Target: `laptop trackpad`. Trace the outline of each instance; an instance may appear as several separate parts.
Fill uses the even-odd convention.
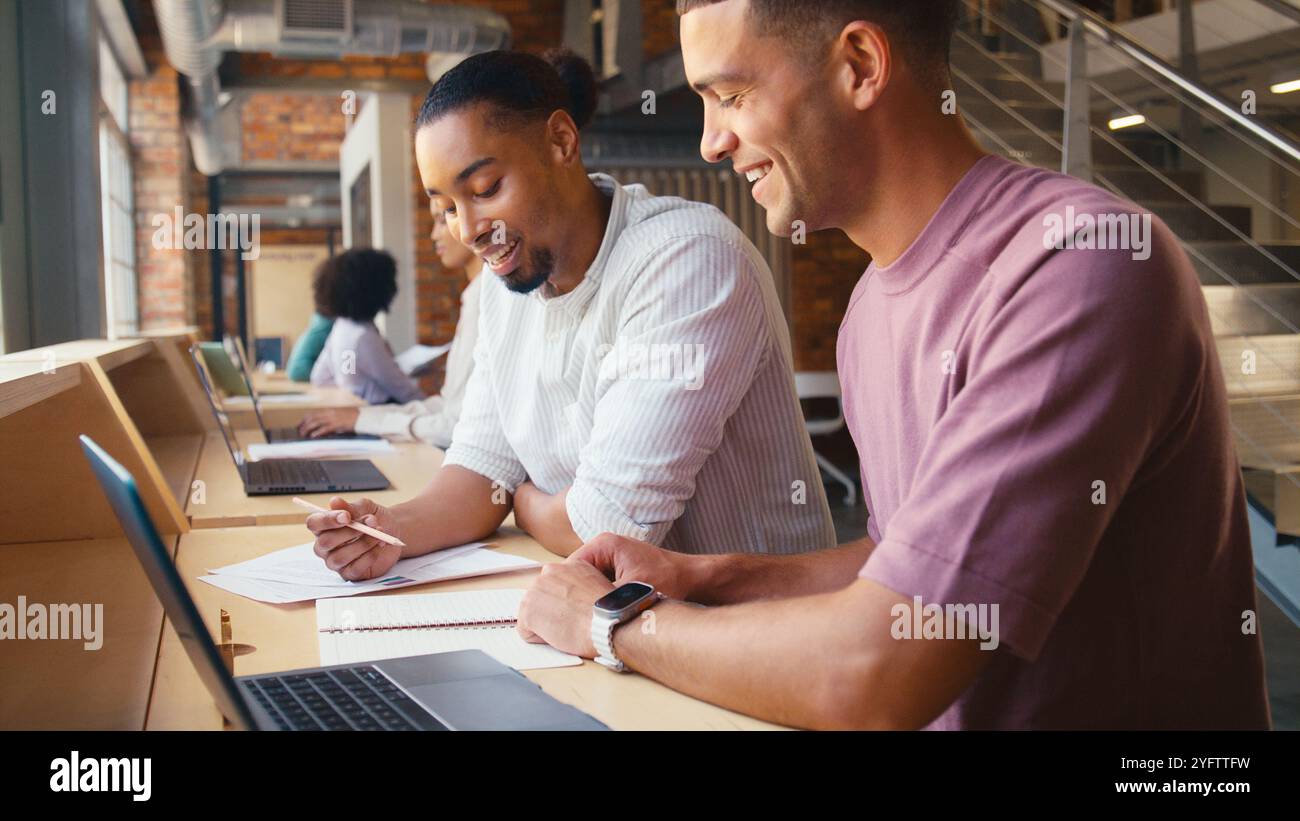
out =
[[[476,650],[464,650],[382,660],[375,665],[398,683],[408,689],[421,685],[439,683],[452,680],[487,677],[508,673],[510,669],[482,651]]]
[[[511,673],[481,678],[466,679],[406,687],[411,695],[426,705],[445,723],[457,730],[523,730],[559,729],[575,726],[575,715],[569,707],[559,704],[530,682]]]

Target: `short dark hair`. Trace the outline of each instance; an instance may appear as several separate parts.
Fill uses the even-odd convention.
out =
[[[328,318],[345,318],[360,322],[371,321],[381,311],[387,310],[397,292],[396,263],[391,255],[383,251],[368,248],[350,249],[325,260],[317,267],[313,281],[313,292],[317,310]]]
[[[492,121],[496,127],[504,128],[548,118],[557,110],[566,110],[578,127],[583,128],[593,116],[597,102],[597,86],[593,70],[586,60],[567,49],[550,49],[542,57],[522,52],[501,50],[485,52],[470,56],[446,72],[429,91],[416,118],[416,130],[462,108],[485,101],[493,106]]]
[[[959,8],[959,0],[820,0],[812,4],[803,0],[750,0],[750,17],[760,35],[780,37],[792,43],[797,49],[806,50],[823,45],[850,22],[859,19],[878,24],[911,66],[913,72],[924,81],[946,81],[951,39],[956,26]],[[724,0],[677,0],[678,16]]]

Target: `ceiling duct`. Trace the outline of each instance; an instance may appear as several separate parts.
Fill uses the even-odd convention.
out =
[[[508,47],[510,35],[509,23],[499,14],[483,9],[405,0],[153,0],[163,44],[169,62],[186,78],[191,90],[191,105],[184,121],[196,167],[204,174],[215,175],[225,167],[217,116],[223,103],[217,70],[224,52],[269,52],[282,58],[335,59],[346,55],[392,57],[404,53],[427,53],[426,68],[431,81],[469,54]]]

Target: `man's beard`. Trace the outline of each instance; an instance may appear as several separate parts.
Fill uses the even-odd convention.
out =
[[[528,265],[522,265],[514,271],[501,278],[510,291],[521,294],[526,294],[534,291],[550,279],[554,269],[554,258],[549,249],[544,249],[529,250]]]

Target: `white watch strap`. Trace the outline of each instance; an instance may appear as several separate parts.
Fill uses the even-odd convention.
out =
[[[596,662],[616,672],[623,672],[627,669],[614,652],[612,639],[614,629],[622,622],[610,617],[593,614],[591,626],[591,640],[597,652]]]

